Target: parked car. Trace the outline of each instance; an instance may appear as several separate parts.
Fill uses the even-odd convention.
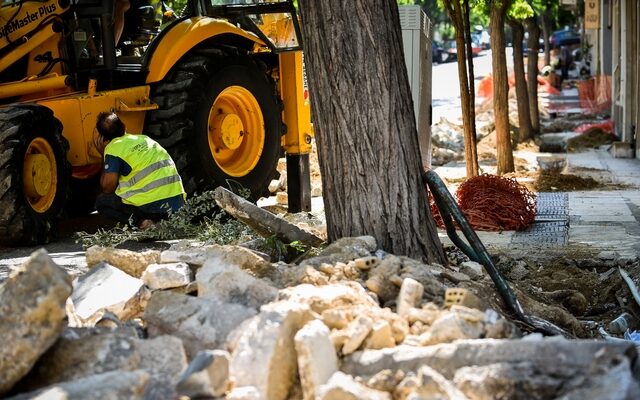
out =
[[[529,50],[527,41],[526,37],[526,33],[525,35],[525,40],[524,38],[522,46],[523,50],[523,54],[526,56],[528,54]],[[544,39],[540,38],[538,44],[538,53],[543,53],[544,51]]]
[[[480,25],[479,25],[475,27],[475,32],[471,35],[475,35],[477,37],[476,42],[482,49],[486,50],[490,49],[490,36],[488,32]]]
[[[455,40],[450,40],[445,43],[444,48],[444,53],[446,57],[444,60],[444,62],[457,60],[457,49]],[[477,56],[482,50],[479,44],[472,41],[472,55]]]
[[[563,46],[567,46],[576,45],[580,44],[581,40],[580,33],[573,29],[562,29],[564,30],[559,30],[552,33],[549,38],[549,42],[552,48]]]
[[[445,55],[443,46],[440,42],[433,41],[432,44],[432,62],[435,63],[443,63],[445,59],[444,55]]]

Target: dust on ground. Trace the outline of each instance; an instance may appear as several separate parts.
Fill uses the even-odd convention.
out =
[[[583,177],[571,174],[565,174],[555,171],[543,171],[539,173],[533,186],[534,190],[540,192],[552,192],[556,191],[563,192],[571,191],[592,190],[598,188],[603,188],[607,186],[590,177]]]
[[[567,143],[567,150],[573,152],[579,151],[590,148],[597,148],[603,145],[610,144],[618,139],[611,134],[604,131],[598,128],[591,128],[583,133],[568,140]]]

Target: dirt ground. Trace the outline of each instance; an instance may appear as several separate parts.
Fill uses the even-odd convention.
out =
[[[495,264],[509,282],[526,312],[552,322],[579,338],[602,338],[601,326],[611,336],[622,337],[622,333],[614,330],[609,332],[609,323],[626,311],[633,316],[631,330],[640,329],[640,309],[619,271],[621,260],[602,260],[588,248],[569,246],[556,251],[544,248],[521,255],[511,252],[507,254],[492,254]],[[614,190],[622,187],[598,181],[588,176],[588,171],[572,170],[575,174],[563,173],[559,170],[543,172],[529,161],[533,157],[519,157],[515,155],[514,160],[516,172],[506,175],[515,178],[533,192],[561,192],[585,190]],[[613,142],[612,136],[599,130],[593,130],[574,138],[570,143],[568,151],[580,151],[586,148],[592,148]],[[464,284],[492,306],[505,310],[493,282],[471,282]],[[478,144],[478,158],[481,165],[496,165],[495,130],[481,139]],[[514,151],[539,153],[539,145],[532,141],[514,144]],[[637,261],[629,262],[623,266],[630,276],[640,276],[640,265]],[[453,189],[465,179],[450,182]],[[568,121],[573,126],[585,121]],[[522,330],[530,330],[523,325]]]

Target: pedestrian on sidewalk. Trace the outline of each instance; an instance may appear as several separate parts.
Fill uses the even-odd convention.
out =
[[[571,53],[569,49],[566,45],[560,46],[559,55],[559,59],[561,71],[561,77],[560,84],[569,78],[568,74],[572,61],[572,57]]]
[[[183,205],[186,196],[180,176],[168,152],[159,144],[146,135],[126,133],[125,125],[114,112],[98,114],[96,127],[98,132],[97,149],[103,156],[104,166],[100,181],[102,192],[95,203],[99,213],[116,222],[127,224],[130,220],[141,229],[146,229],[158,221],[167,218],[169,212],[175,212]]]

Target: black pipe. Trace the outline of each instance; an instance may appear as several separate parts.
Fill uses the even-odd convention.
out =
[[[423,171],[423,180],[428,186],[434,198],[436,204],[445,224],[447,234],[454,244],[472,260],[482,264],[496,286],[498,292],[508,309],[515,314],[517,318],[531,327],[550,335],[561,335],[567,337],[571,336],[561,328],[545,320],[532,316],[526,315],[520,303],[508,284],[494,264],[488,252],[460,209],[455,200],[440,177],[432,170]],[[457,234],[455,223],[457,223],[468,242],[468,246]]]

